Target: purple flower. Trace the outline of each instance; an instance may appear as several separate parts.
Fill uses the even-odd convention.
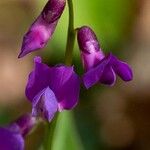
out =
[[[0,149],[3,150],[24,150],[24,136],[29,133],[29,132],[35,124],[35,118],[30,115],[31,114],[27,114],[19,118],[19,120],[18,120],[7,127],[0,127]]]
[[[30,114],[26,114],[22,116],[17,120],[16,120],[15,124],[19,127],[21,135],[24,137],[29,133],[36,123],[36,118],[34,117]]]
[[[112,86],[115,83],[116,79],[116,73],[122,80],[127,81],[128,81],[132,80],[133,76],[132,71],[129,65],[126,63],[122,61],[121,61],[116,57],[110,53],[109,54],[105,56],[103,52],[100,47],[99,43],[95,34],[92,30],[92,29],[86,26],[84,26],[78,29],[78,35],[77,35],[79,47],[81,51],[81,56],[83,64],[85,70],[85,74],[83,76],[83,81],[86,88],[90,88],[92,86],[97,83],[100,83]]]
[[[43,10],[39,16],[31,26],[28,31],[25,35],[23,39],[23,41],[21,51],[18,57],[19,58],[20,58],[33,51],[35,51],[42,48],[46,45],[48,41],[52,36],[53,33],[55,29],[59,19],[63,12],[66,2],[65,0],[49,0],[45,6]]]
[[[65,109],[69,110],[73,108],[77,104],[79,96],[80,84],[80,80],[78,76],[74,71],[74,68],[72,67],[62,65],[53,67],[49,67],[41,62],[41,58],[36,56],[34,60],[35,64],[35,69],[30,73],[28,81],[26,88],[26,95],[28,99],[32,102],[32,115],[35,116],[42,115],[43,118],[49,120],[47,121],[51,121],[57,111],[61,111]]]

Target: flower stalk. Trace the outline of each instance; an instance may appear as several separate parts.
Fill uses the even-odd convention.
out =
[[[65,64],[69,66],[72,64],[73,52],[75,40],[75,36],[74,23],[74,17],[73,4],[72,0],[67,0],[68,4],[69,14],[69,20],[67,36],[66,50],[65,55]],[[55,118],[51,123],[47,122],[46,123],[45,143],[44,146],[45,150],[51,150],[53,146],[53,139],[55,132],[56,127],[57,125],[59,112],[58,112],[56,117]]]
[[[58,119],[58,114],[59,116],[58,112],[57,115],[51,123],[47,122],[46,121],[45,130],[45,138],[44,149],[47,150],[52,150],[53,142],[54,140],[53,139],[55,131],[56,126]]]
[[[75,41],[75,33],[76,35],[74,28],[74,14],[73,5],[73,1],[71,0],[67,0],[68,4],[69,14],[69,23],[68,27],[67,42],[66,46],[65,59],[65,63],[66,65],[70,65],[72,64],[73,52],[74,45]]]

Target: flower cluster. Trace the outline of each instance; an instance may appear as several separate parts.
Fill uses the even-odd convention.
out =
[[[128,64],[120,60],[112,54],[105,55],[101,49],[98,41],[96,36],[94,32],[89,26],[84,26],[77,29],[77,36],[79,48],[80,48],[81,58],[85,72],[81,78],[76,74],[73,67],[67,66],[63,64],[50,67],[43,63],[40,57],[35,57],[34,60],[35,65],[35,69],[30,73],[26,88],[26,94],[27,98],[31,101],[32,105],[32,116],[41,116],[50,122],[54,116],[57,111],[68,110],[74,108],[78,102],[80,89],[80,83],[83,83],[87,89],[91,87],[96,83],[100,83],[112,86],[116,80],[116,75],[118,75],[121,79],[125,81],[129,81],[133,79],[132,71]],[[66,1],[64,0],[49,0],[43,10],[39,16],[36,20],[31,26],[28,31],[24,36],[21,51],[18,57],[22,57],[31,52],[44,47],[52,36],[57,24],[59,19],[62,14],[65,7]]]
[[[53,118],[57,112],[73,109],[77,105],[79,98],[80,88],[80,84],[83,83],[87,89],[98,83],[113,86],[116,80],[116,75],[118,75],[122,80],[126,81],[130,81],[133,77],[131,68],[128,64],[120,60],[115,56],[111,53],[105,55],[100,47],[100,45],[94,32],[90,27],[86,26],[81,27],[76,29],[77,33],[77,37],[78,43],[80,50],[81,58],[85,72],[81,77],[78,76],[73,66],[66,66],[65,64],[61,64],[54,66],[48,66],[42,62],[41,57],[36,56],[34,59],[34,63],[35,67],[29,75],[27,84],[25,92],[26,96],[32,104],[32,115],[28,114],[22,117],[14,123],[5,128],[0,128],[0,149],[9,150],[24,150],[24,138],[29,132],[35,124],[36,122],[35,118],[39,116],[46,120],[50,122]],[[66,4],[66,0],[49,0],[46,4],[44,8],[41,13],[33,23],[26,34],[24,36],[21,49],[18,58],[23,57],[29,53],[45,47],[48,41],[52,36],[54,32],[58,22],[64,10]]]

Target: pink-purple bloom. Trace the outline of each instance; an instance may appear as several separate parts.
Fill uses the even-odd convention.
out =
[[[26,95],[28,99],[32,102],[32,114],[33,116],[37,116],[41,115],[45,120],[51,121],[57,111],[67,110],[71,109],[75,107],[77,103],[79,98],[80,84],[80,80],[78,76],[74,71],[74,67],[67,66],[63,65],[53,66],[55,67],[50,67],[45,64],[41,62],[41,58],[39,57],[35,57],[34,60],[35,65],[35,69],[30,73],[28,81],[26,88]]]
[[[117,57],[110,53],[109,54],[105,56],[100,46],[96,36],[94,32],[90,27],[84,26],[78,29],[78,35],[77,35],[79,47],[80,49],[82,62],[85,70],[85,74],[83,76],[83,81],[86,88],[90,88],[92,86],[97,83],[101,83],[106,85],[110,85],[110,86],[114,85],[114,84],[116,80],[116,73],[122,80],[127,81],[128,81],[132,80],[133,76],[132,71],[130,67],[127,63],[124,62],[119,60]]]
[[[18,120],[6,127],[0,127],[0,149],[3,150],[24,150],[24,138],[31,130],[32,129],[36,122],[35,118],[30,115],[32,114],[26,114],[22,116],[18,119]]]
[[[20,58],[33,51],[35,51],[44,47],[47,43],[49,39],[51,39],[53,32],[54,32],[59,19],[62,14],[65,7],[66,1],[67,0],[49,0],[45,6],[43,10],[40,15],[39,15],[35,21],[31,26],[28,31],[24,36],[22,46],[21,51],[18,57]]]

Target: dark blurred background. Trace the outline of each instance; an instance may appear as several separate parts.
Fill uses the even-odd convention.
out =
[[[106,53],[111,51],[121,59],[128,62],[132,66],[134,74],[134,80],[129,83],[125,83],[118,79],[116,84],[113,88],[98,85],[86,91],[82,86],[79,106],[76,107],[74,112],[76,125],[81,142],[85,150],[150,150],[150,81],[150,53],[149,49],[150,45],[150,0],[95,0],[91,1],[83,0],[82,1],[74,0],[75,18],[75,26],[78,27],[84,25],[90,25],[96,33],[103,49]],[[68,13],[66,8],[64,13],[60,20],[53,37],[46,48],[42,51],[33,53],[23,58],[18,60],[17,56],[20,50],[23,35],[36,17],[40,12],[47,0],[1,0],[0,3],[0,83],[0,124],[3,125],[7,124],[22,114],[31,110],[31,105],[27,100],[24,93],[27,77],[33,66],[32,58],[36,55],[41,55],[46,63],[53,65],[59,63],[63,63],[65,49],[67,30]],[[43,131],[42,127],[40,127],[32,136],[27,137],[26,150],[37,149],[42,141]],[[78,47],[76,43],[74,54],[74,64],[78,73],[81,75],[83,72]],[[33,140],[31,143],[29,139]],[[68,150],[72,150],[70,147]]]

